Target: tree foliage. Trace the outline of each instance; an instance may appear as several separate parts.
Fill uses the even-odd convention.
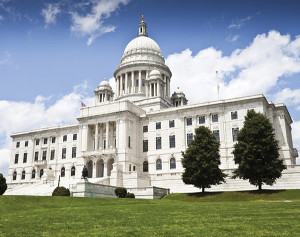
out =
[[[222,184],[225,180],[226,174],[223,173],[219,167],[220,163],[220,158],[219,149],[220,143],[216,139],[214,135],[209,128],[203,126],[199,126],[201,127],[195,129],[195,134],[194,139],[189,145],[186,152],[182,152],[183,159],[182,160],[182,165],[185,170],[182,176],[183,182],[186,184],[192,184],[196,187],[201,188],[203,193],[205,190],[205,188],[209,188],[213,185]]]
[[[70,192],[69,189],[62,186],[58,187],[56,187],[53,192],[52,195],[53,196],[70,196]]]
[[[2,173],[0,173],[0,195],[4,194],[5,190],[6,192],[7,187],[6,180]]]
[[[279,147],[278,142],[275,138],[274,130],[271,123],[267,117],[260,113],[256,113],[254,110],[250,110],[245,118],[244,125],[238,134],[237,137],[238,142],[234,146],[233,155],[234,153],[234,160],[238,167],[234,172],[233,178],[241,178],[245,180],[248,179],[251,184],[257,186],[261,191],[262,184],[273,185],[276,179],[281,177],[281,173],[286,167],[281,159],[279,159]]]
[[[115,189],[115,193],[118,198],[125,198],[127,193],[127,189],[123,187],[119,187]]]

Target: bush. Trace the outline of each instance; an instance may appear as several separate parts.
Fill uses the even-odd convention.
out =
[[[119,187],[115,189],[115,193],[118,198],[125,198],[127,193],[127,189],[123,187]]]
[[[7,187],[6,180],[3,175],[4,174],[0,173],[0,195],[1,195],[6,191]]]
[[[134,193],[129,193],[129,191],[126,195],[126,198],[135,198],[135,197]]]
[[[66,188],[62,186],[60,187],[56,187],[53,192],[52,195],[53,196],[70,196],[70,192],[69,189]]]

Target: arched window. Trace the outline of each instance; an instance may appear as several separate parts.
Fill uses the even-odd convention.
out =
[[[143,172],[148,172],[148,161],[144,161],[143,164]]]
[[[24,180],[25,178],[25,171],[22,171],[22,174],[21,179]]]
[[[161,170],[162,168],[162,163],[161,159],[157,159],[156,164],[156,170]]]
[[[176,169],[176,161],[174,157],[173,156],[170,160],[170,169]]]
[[[74,165],[71,169],[71,176],[75,176],[75,168]]]
[[[34,168],[32,171],[32,177],[30,178],[35,179],[36,172]]]
[[[13,180],[16,180],[17,176],[17,172],[15,171],[13,174]]]
[[[40,171],[40,178],[43,176],[44,172],[44,170],[42,168]]]
[[[65,177],[65,168],[63,168],[65,167],[61,168],[61,177]]]

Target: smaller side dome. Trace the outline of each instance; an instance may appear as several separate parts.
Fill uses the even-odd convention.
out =
[[[104,79],[99,85],[94,92],[95,94],[95,99],[96,105],[104,102],[108,102],[113,101],[114,92],[113,92],[112,88],[109,83],[105,78]]]
[[[154,80],[155,78],[155,80],[159,78],[160,79],[162,79],[162,74],[156,69],[155,69],[151,71],[148,76],[148,80]]]
[[[178,87],[177,87],[176,91],[172,94],[171,101],[173,105],[174,106],[176,107],[186,105],[188,101],[185,96],[185,95],[182,90]]]

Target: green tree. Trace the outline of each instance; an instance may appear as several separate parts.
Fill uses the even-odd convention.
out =
[[[241,178],[245,180],[248,179],[251,184],[257,186],[261,191],[262,187],[262,184],[273,185],[276,179],[281,177],[281,173],[286,167],[283,162],[279,157],[279,147],[278,142],[275,138],[274,130],[271,123],[267,117],[260,113],[256,113],[254,110],[250,110],[246,115],[243,128],[239,132],[237,136],[238,141],[234,146],[233,154],[235,163],[238,164],[238,168],[234,172],[233,178]]]
[[[2,173],[0,173],[0,195],[1,195],[6,191],[7,187],[6,180]]]
[[[201,127],[195,129],[195,134],[194,139],[189,145],[186,152],[182,152],[183,159],[182,160],[182,165],[185,169],[182,177],[184,184],[193,184],[194,186],[202,189],[202,192],[205,192],[205,188],[209,188],[213,185],[222,184],[225,180],[226,174],[223,173],[219,167],[220,163],[220,159],[219,148],[220,144],[210,129],[203,126],[199,126]]]

